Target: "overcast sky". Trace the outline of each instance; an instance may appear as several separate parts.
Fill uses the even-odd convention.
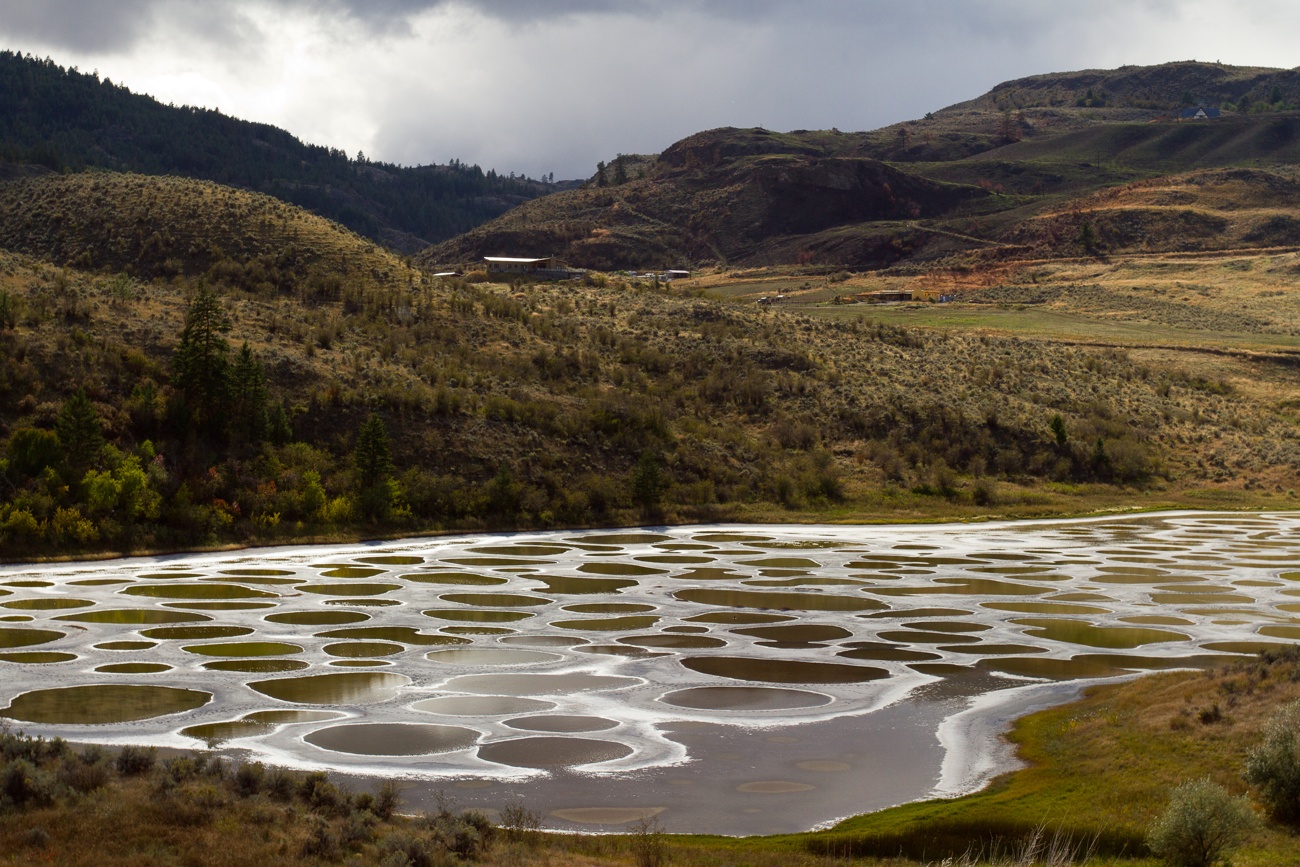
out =
[[[1289,0],[861,0],[298,0],[0,0],[0,45],[92,71],[167,102],[215,107],[228,114],[282,126],[306,141],[407,165],[458,160],[531,176],[584,177],[618,153],[652,153],[691,133],[723,125],[868,130],[975,97],[1001,81],[1046,72],[1192,59],[1289,68],[1300,64],[1300,4]]]

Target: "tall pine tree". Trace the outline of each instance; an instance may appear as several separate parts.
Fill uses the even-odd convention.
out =
[[[217,438],[224,430],[228,407],[230,380],[229,345],[223,335],[230,330],[230,323],[216,294],[201,284],[187,312],[179,344],[173,358],[175,381],[188,423],[201,435],[211,439]]]

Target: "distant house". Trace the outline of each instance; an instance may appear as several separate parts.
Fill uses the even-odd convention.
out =
[[[691,272],[687,270],[675,269],[669,269],[663,273],[662,280],[669,281],[679,279],[687,279],[691,277]]]
[[[484,258],[487,274],[524,275],[547,279],[566,279],[574,275],[561,261],[554,257],[529,258],[490,256]]]
[[[913,292],[909,290],[881,290],[870,292],[860,293],[854,296],[855,300],[870,303],[889,303],[908,302],[913,300]]]
[[[1194,108],[1187,108],[1181,111],[1179,117],[1179,121],[1216,119],[1221,117],[1221,113],[1219,109],[1215,108],[1207,108],[1203,106],[1199,106]]]

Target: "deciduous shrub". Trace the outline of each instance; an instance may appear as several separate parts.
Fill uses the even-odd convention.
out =
[[[1174,867],[1211,867],[1229,850],[1239,845],[1258,821],[1245,796],[1233,797],[1221,786],[1207,779],[1185,782],[1175,788],[1165,811],[1148,830],[1147,843],[1152,852]]]
[[[1300,728],[1300,702],[1292,702],[1276,712],[1266,727],[1263,741],[1248,753],[1243,777],[1257,789],[1261,800],[1276,821],[1294,825],[1300,822]]]

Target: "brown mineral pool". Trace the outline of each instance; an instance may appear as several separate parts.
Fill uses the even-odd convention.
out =
[[[348,584],[308,584],[300,585],[297,589],[303,592],[319,595],[342,597],[353,597],[378,596],[392,591],[401,589],[401,585],[388,583],[350,583]]]
[[[483,557],[460,557],[446,558],[445,562],[463,566],[482,568],[522,566],[553,565],[553,561],[544,559],[515,558],[501,557]]]
[[[157,642],[151,641],[142,641],[129,640],[125,641],[115,641],[105,642],[94,645],[96,649],[115,651],[134,651],[150,649],[157,646]]]
[[[124,723],[193,710],[208,703],[212,697],[211,693],[170,687],[137,685],[106,684],[57,688],[27,692],[14,699],[3,715],[18,720],[37,723],[79,725]]]
[[[611,690],[624,688],[642,683],[640,679],[632,677],[579,673],[557,674],[540,674],[522,673],[510,674],[464,675],[451,679],[444,688],[450,691],[491,695],[526,696],[562,695],[570,693]]]
[[[402,645],[385,642],[367,641],[345,641],[326,645],[322,650],[330,656],[348,658],[368,658],[389,656],[403,652],[406,648]]]
[[[362,622],[370,619],[371,615],[361,612],[337,610],[325,610],[321,611],[304,611],[280,613],[267,615],[264,619],[268,622],[289,625],[305,625],[309,626],[326,625],[339,625]]]
[[[880,668],[835,663],[737,657],[708,656],[687,658],[680,661],[683,666],[696,672],[725,678],[771,683],[797,683],[822,684],[861,683],[888,677],[890,672]]]
[[[1111,609],[1085,605],[1054,602],[987,602],[981,603],[981,607],[993,610],[1021,613],[1053,615],[1075,615],[1079,616],[1094,615],[1103,615],[1111,613]]]
[[[238,580],[241,584],[245,584],[279,586],[287,586],[301,583],[306,579],[299,577],[250,576],[238,578]],[[200,580],[211,581],[228,581],[229,577],[208,577]]]
[[[5,627],[0,629],[0,648],[13,648],[44,644],[65,637],[66,633],[58,631],[38,629]]]
[[[166,607],[202,611],[238,611],[271,608],[275,607],[275,602],[249,601],[196,601],[192,602],[166,602],[162,604]]]
[[[571,647],[588,643],[586,639],[564,635],[522,635],[503,638],[501,643],[541,647]]]
[[[81,608],[93,606],[94,602],[88,600],[69,598],[31,598],[10,601],[2,603],[3,607],[16,610],[59,610]]]
[[[779,626],[765,626],[731,630],[735,633],[761,639],[760,643],[807,644],[834,641],[852,637],[853,633],[841,627],[830,625],[822,625],[810,624],[806,625],[792,624]]]
[[[936,578],[933,585],[918,587],[881,587],[873,589],[874,593],[887,596],[939,595],[1040,595],[1051,592],[1051,588],[990,579],[964,578]]]
[[[66,652],[48,651],[31,651],[29,652],[18,652],[0,653],[0,661],[21,664],[52,664],[72,661],[78,658],[76,654]]]
[[[189,645],[182,647],[185,652],[207,656],[240,658],[282,656],[301,653],[303,649],[300,645],[278,642],[251,642],[235,642]]]
[[[480,745],[478,749],[479,758],[494,763],[514,767],[538,769],[549,769],[591,764],[621,759],[633,753],[633,748],[622,743],[582,738],[556,737],[528,737]]]
[[[563,658],[558,654],[529,650],[519,650],[507,648],[474,647],[428,652],[427,657],[430,661],[446,664],[469,666],[519,665],[551,662]]]
[[[438,619],[453,621],[481,623],[491,623],[514,622],[530,618],[536,615],[531,612],[503,611],[460,609],[432,609],[422,612],[425,616]]]
[[[425,561],[422,556],[412,555],[383,555],[377,556],[360,557],[356,558],[356,562],[388,566],[410,566],[423,564]]]
[[[832,702],[832,697],[819,693],[792,689],[761,687],[695,687],[670,693],[658,699],[663,703],[682,708],[717,711],[757,711],[797,709],[823,706]]]
[[[328,664],[333,667],[354,668],[368,668],[383,667],[392,665],[392,661],[384,659],[372,658],[354,658],[350,659],[337,659],[329,662]]]
[[[268,568],[240,568],[238,569],[222,570],[220,574],[234,576],[261,577],[292,576],[295,574],[293,571]]]
[[[229,740],[265,734],[278,725],[326,721],[339,718],[341,714],[325,711],[309,711],[287,710],[285,711],[262,711],[249,714],[238,720],[198,725],[182,729],[180,734],[209,743],[218,744]]]
[[[252,658],[248,659],[231,659],[214,661],[202,664],[204,669],[214,671],[238,672],[266,674],[296,671],[309,667],[309,663],[301,660],[277,659],[265,659]]]
[[[541,581],[545,586],[544,592],[559,595],[585,595],[611,593],[637,585],[636,580],[607,578],[602,579],[562,576],[529,576],[531,580]]]
[[[934,645],[954,643],[977,643],[980,639],[973,636],[923,630],[886,630],[878,633],[878,637],[885,641],[906,644],[919,644]]]
[[[551,545],[532,545],[520,544],[518,545],[484,546],[467,549],[470,553],[522,557],[547,557],[565,554],[570,548],[569,546]]]
[[[506,584],[509,579],[498,576],[491,576],[466,573],[419,573],[400,576],[405,580],[421,583],[444,585],[475,586],[490,586]]]
[[[862,611],[883,609],[888,607],[879,601],[863,597],[841,596],[826,594],[747,591],[707,588],[694,588],[678,591],[674,595],[677,599],[687,602],[726,608],[749,608],[804,611]]]
[[[655,605],[634,603],[590,603],[588,604],[576,604],[563,606],[563,610],[575,613],[590,614],[620,614],[643,613],[655,610]]]
[[[63,615],[55,618],[64,621],[121,625],[168,624],[207,621],[213,619],[207,615],[169,610],[149,609],[110,609]]]
[[[382,574],[388,570],[383,569],[359,567],[355,566],[338,566],[321,572],[322,577],[331,578],[342,578],[346,579],[357,578],[367,578]]]
[[[1031,628],[1025,630],[1026,635],[1060,642],[1112,649],[1127,649],[1153,643],[1188,640],[1188,636],[1182,633],[1143,627],[1099,627],[1085,621],[1028,618],[1012,621]]]
[[[415,702],[411,707],[418,711],[451,716],[496,716],[525,713],[537,713],[553,710],[556,703],[527,698],[500,696],[443,696]]]
[[[207,583],[197,584],[133,585],[117,592],[121,594],[154,598],[206,600],[264,598],[276,598],[279,594],[233,584]]]
[[[475,730],[461,727],[432,724],[380,723],[364,723],[332,726],[315,731],[305,736],[303,740],[323,749],[348,754],[378,756],[408,756],[429,755],[464,749],[476,744],[480,733]]]
[[[837,653],[837,656],[848,659],[874,661],[918,662],[937,660],[943,658],[940,654],[908,649],[892,643],[876,642],[852,642],[853,649]]]
[[[589,562],[578,566],[578,571],[589,574],[608,576],[646,576],[667,574],[668,570],[631,563],[609,562]]]
[[[645,648],[674,649],[714,649],[726,646],[726,642],[721,639],[708,636],[696,635],[666,634],[656,634],[654,635],[632,636],[617,639],[620,643]]]
[[[570,733],[585,733],[609,730],[621,724],[617,721],[598,717],[567,715],[544,715],[510,719],[503,722],[507,726],[519,730],[565,734]]]
[[[467,640],[439,634],[425,634],[412,627],[396,626],[386,627],[364,627],[337,629],[319,633],[317,637],[339,639],[354,639],[388,641],[421,646],[431,646],[465,644]]]
[[[258,681],[248,684],[255,691],[279,700],[297,703],[339,705],[373,704],[390,700],[396,696],[400,688],[410,683],[410,678],[397,674],[373,672],[349,672]]]
[[[116,663],[103,665],[96,667],[95,671],[104,673],[137,674],[158,673],[170,670],[174,667],[163,663],[139,662],[130,662],[126,663]]]
[[[1258,630],[1259,634],[1270,637],[1294,640],[1300,640],[1300,626],[1290,625],[1267,625],[1262,627]]]
[[[557,628],[579,631],[630,631],[647,629],[657,623],[660,617],[652,615],[634,615],[624,617],[583,619],[554,621],[550,624]]]
[[[517,594],[495,593],[471,593],[465,594],[451,593],[443,594],[440,598],[445,601],[454,603],[480,607],[526,607],[552,604],[552,600],[540,597]]]
[[[769,624],[788,621],[796,619],[792,616],[788,615],[747,612],[716,611],[684,618],[686,622],[705,623],[727,625]]]
[[[619,546],[656,543],[672,541],[672,537],[667,535],[652,533],[611,533],[607,534],[596,534],[579,537],[571,537],[569,541],[604,545]]]
[[[254,630],[248,627],[203,625],[198,626],[164,627],[143,630],[140,634],[150,639],[173,640],[196,640],[237,637],[252,634]]]

